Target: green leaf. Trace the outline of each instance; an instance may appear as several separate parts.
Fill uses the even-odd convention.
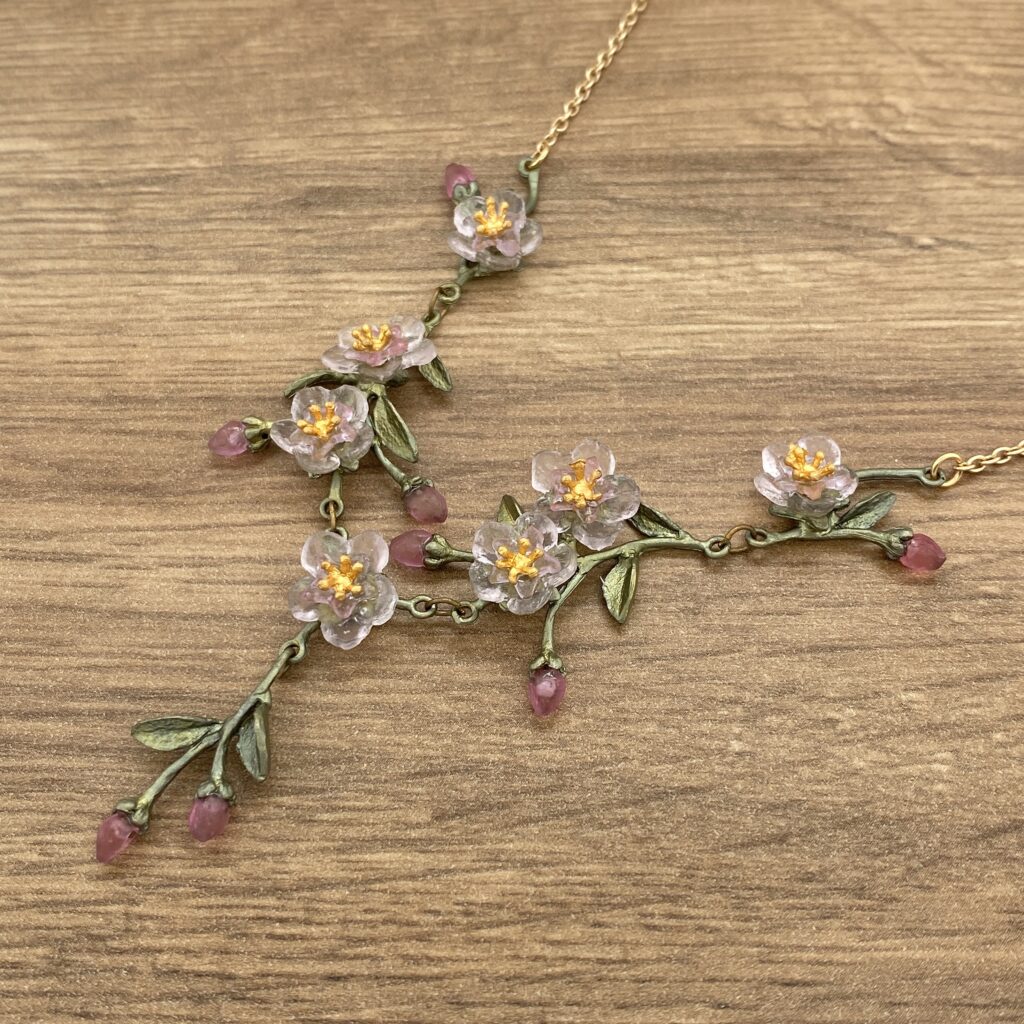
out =
[[[268,705],[260,702],[240,728],[237,739],[237,750],[240,758],[247,771],[259,782],[265,781],[270,772]]]
[[[385,448],[401,459],[411,462],[418,461],[418,447],[415,439],[405,422],[389,399],[383,395],[375,401],[372,416],[373,427],[377,441]]]
[[[641,504],[637,512],[629,521],[632,526],[641,533],[648,537],[661,538],[686,538],[691,535],[667,516],[658,510],[646,505]]]
[[[418,367],[420,374],[435,388],[444,392],[450,392],[453,386],[451,377],[445,365],[439,355],[430,362]]]
[[[513,523],[522,515],[523,511],[516,498],[507,494],[502,497],[498,510],[496,518],[499,523]]]
[[[355,384],[359,382],[356,375],[323,369],[308,373],[292,382],[284,392],[284,396],[289,398],[304,388],[319,385],[328,385]]]
[[[635,594],[638,578],[638,560],[634,557],[626,556],[620,558],[602,580],[602,593],[609,612],[616,621],[624,623],[629,613]]]
[[[143,745],[155,750],[170,751],[190,746],[217,730],[220,725],[219,721],[206,718],[187,716],[170,716],[157,719],[138,722],[132,727],[132,736]]]
[[[859,502],[839,518],[837,525],[846,528],[869,529],[881,520],[893,507],[896,501],[896,494],[887,490],[872,495]]]

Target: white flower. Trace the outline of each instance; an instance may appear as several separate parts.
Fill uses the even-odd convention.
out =
[[[763,472],[753,479],[756,489],[775,504],[796,513],[818,517],[826,515],[852,495],[858,484],[857,476],[853,471],[842,465],[840,447],[831,439],[824,436],[806,436],[795,443],[779,442],[765,447],[762,452]]]
[[[563,531],[570,530],[575,538],[593,550],[601,550],[611,546],[624,521],[636,514],[640,504],[640,489],[631,477],[614,474],[615,458],[609,448],[597,441],[589,439],[582,442],[568,454],[551,451],[540,452],[533,458],[533,488],[542,494],[537,507],[548,513]]]
[[[484,523],[476,533],[473,546],[474,562],[469,571],[469,577],[479,599],[499,603],[509,611],[518,614],[530,614],[540,609],[556,596],[558,587],[576,572],[577,558],[571,546],[560,542],[558,528],[547,516],[537,512],[526,512],[512,524],[493,521]]]
[[[356,374],[361,378],[385,383],[403,369],[427,364],[437,356],[436,348],[427,336],[424,322],[416,317],[396,315],[381,323],[355,323],[347,325],[339,332],[337,344],[322,355],[322,362],[327,368],[340,372]]]
[[[393,584],[381,573],[388,561],[388,545],[378,533],[368,531],[347,539],[332,531],[324,531],[310,536],[303,548],[301,558],[303,568],[309,573],[294,585],[289,596],[290,609],[297,620],[309,622],[319,620],[323,637],[332,644],[345,649],[353,648],[365,638],[373,626],[386,623],[393,615],[397,600],[397,593]]]
[[[311,475],[321,475],[343,467],[354,470],[360,458],[370,449],[374,432],[367,420],[369,410],[366,396],[356,387],[344,385],[331,391],[323,387],[311,387],[300,390],[293,398],[290,419],[275,422],[271,429],[271,438],[275,444],[293,455],[302,467]]]
[[[454,213],[455,231],[449,235],[449,247],[469,262],[478,263],[482,270],[490,272],[515,269],[519,264],[522,256],[530,254],[539,246],[542,236],[540,225],[534,220],[527,218],[523,198],[512,191],[499,191],[488,195],[479,194],[468,197],[456,206]]]

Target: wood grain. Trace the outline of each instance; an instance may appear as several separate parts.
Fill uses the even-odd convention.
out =
[[[323,489],[282,456],[214,466],[203,441],[217,423],[240,414],[278,415],[282,384],[313,365],[343,319],[393,309],[420,310],[451,266],[439,169],[458,157],[499,183],[539,136],[618,16],[623,0],[572,2],[170,0],[131,3],[28,0],[0,5],[0,407],[3,411],[3,715],[0,724],[0,1020],[14,1022],[496,1022],[608,1024],[900,1022],[986,1024],[1024,1020],[1022,864],[1022,465],[935,495],[906,490],[894,515],[940,539],[951,559],[929,583],[858,547],[809,545],[711,565],[687,557],[646,562],[634,614],[619,630],[587,589],[565,612],[570,698],[556,723],[532,722],[522,693],[540,622],[490,614],[472,629],[398,619],[350,655],[320,647],[279,687],[272,780],[245,787],[228,838],[200,850],[183,823],[199,772],[167,795],[149,837],[111,870],[90,861],[94,826],[114,800],[142,788],[165,761],[129,741],[132,721],[168,711],[228,712],[294,629],[282,601]],[[526,494],[531,453],[594,433],[609,441],[650,498],[703,536],[768,514],[749,484],[762,443],[814,425],[842,439],[852,464],[920,464],[948,448],[977,452],[1022,437],[1024,8],[1015,0],[658,1],[546,169],[541,210],[547,241],[524,272],[477,284],[437,336],[458,388],[450,398],[409,386],[399,402],[453,511],[446,533],[462,544],[507,488]],[[392,488],[371,470],[348,487],[348,521],[392,534],[405,526]],[[462,593],[466,581],[428,578],[431,589]]]

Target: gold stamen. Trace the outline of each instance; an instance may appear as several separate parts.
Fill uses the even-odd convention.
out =
[[[302,432],[323,440],[327,439],[342,421],[335,411],[335,402],[327,402],[322,409],[318,404],[309,405],[308,410],[311,419],[302,419],[295,422]]]
[[[350,594],[358,596],[363,592],[363,586],[356,582],[364,570],[364,564],[360,562],[353,563],[348,555],[341,557],[337,566],[329,561],[322,562],[321,567],[326,573],[326,577],[318,581],[318,588],[325,591],[332,590],[336,598],[343,599]]]
[[[388,345],[392,337],[391,326],[386,324],[379,327],[365,324],[361,327],[350,332],[353,339],[353,348],[358,351],[379,352]]]
[[[588,503],[599,499],[601,495],[594,485],[604,476],[599,468],[594,470],[587,476],[586,471],[586,460],[576,460],[571,465],[575,475],[566,475],[561,478],[561,482],[565,490],[562,496],[564,501],[575,506],[579,510],[586,508]]]
[[[539,574],[539,570],[533,564],[544,555],[544,550],[540,547],[531,550],[531,541],[525,537],[521,537],[518,541],[518,550],[514,551],[505,546],[500,546],[497,550],[500,557],[495,564],[497,568],[507,570],[509,583],[516,584],[520,577],[524,576],[530,579],[536,578]]]
[[[474,218],[477,223],[476,233],[494,239],[512,227],[512,221],[506,216],[509,208],[509,202],[502,201],[499,207],[494,196],[487,196],[485,211],[475,211]]]
[[[826,463],[825,452],[817,451],[811,459],[808,452],[804,447],[797,444],[790,444],[784,464],[793,470],[793,479],[799,482],[808,483],[817,483],[834,473],[836,469],[835,463]]]

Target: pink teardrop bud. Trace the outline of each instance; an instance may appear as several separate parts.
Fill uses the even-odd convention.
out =
[[[411,518],[420,523],[429,524],[439,524],[446,521],[448,514],[447,502],[439,490],[428,484],[421,484],[406,492],[403,496],[403,502],[407,511]]]
[[[549,666],[542,666],[532,671],[528,684],[528,699],[535,715],[544,719],[557,711],[564,699],[566,687],[566,677],[564,673]]]
[[[245,424],[238,420],[225,422],[211,437],[208,442],[209,450],[215,455],[225,458],[234,458],[247,453],[250,449]]]
[[[96,834],[96,858],[98,862],[106,864],[113,861],[128,849],[140,832],[139,826],[133,823],[125,812],[118,811],[111,814],[102,821]]]
[[[392,560],[405,567],[416,569],[425,567],[425,546],[432,535],[429,531],[421,529],[413,529],[404,532],[391,540],[389,546],[390,556]]]
[[[475,173],[467,166],[456,163],[452,163],[446,166],[444,173],[444,188],[447,196],[452,199],[457,186],[469,186],[475,179]]]
[[[931,538],[926,535],[916,533],[910,538],[904,553],[899,559],[900,563],[914,574],[927,574],[937,570],[945,563],[946,555],[942,548]]]
[[[229,822],[231,806],[228,801],[219,796],[212,795],[204,797],[196,797],[189,813],[188,822],[189,831],[198,842],[204,843],[218,837],[224,833]]]

